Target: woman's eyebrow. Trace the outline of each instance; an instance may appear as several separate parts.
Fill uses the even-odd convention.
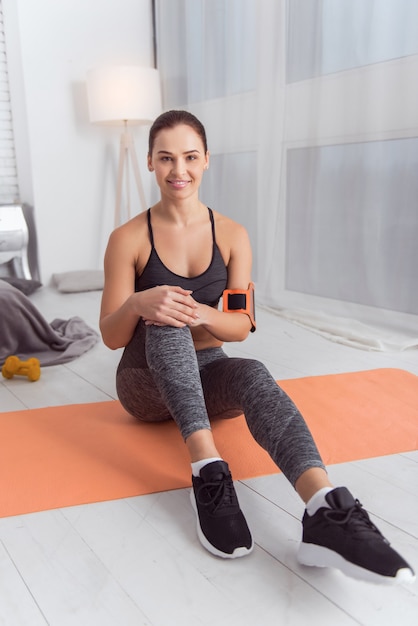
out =
[[[197,149],[194,149],[186,151],[182,154],[200,153],[201,152]],[[165,154],[170,155],[173,153],[167,150],[160,150],[156,153],[159,154]]]

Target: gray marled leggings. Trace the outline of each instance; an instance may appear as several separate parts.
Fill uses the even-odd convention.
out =
[[[189,328],[147,326],[140,321],[132,339],[125,349],[118,367],[116,380],[118,397],[126,410],[141,421],[161,421],[173,418],[185,440],[197,430],[210,429],[210,419],[217,417],[235,417],[244,413],[250,431],[254,438],[269,454],[293,486],[300,475],[309,468],[324,466],[306,423],[294,403],[277,384],[263,364],[257,360],[228,357],[221,348],[211,348],[196,352]]]

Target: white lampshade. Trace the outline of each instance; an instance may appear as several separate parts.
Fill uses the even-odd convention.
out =
[[[132,66],[110,66],[90,70],[87,74],[87,90],[90,120],[94,123],[120,123],[124,121],[139,124],[151,123],[161,112],[161,92],[159,74],[158,70],[150,67]]]

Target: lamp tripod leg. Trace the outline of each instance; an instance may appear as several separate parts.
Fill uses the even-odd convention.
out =
[[[142,207],[142,211],[145,211],[147,208],[145,195],[139,167],[136,153],[134,145],[131,137],[129,137],[128,148],[131,159],[134,174],[141,205]]]
[[[115,228],[120,225],[121,217],[121,206],[122,192],[123,180],[124,168],[127,150],[126,137],[124,132],[121,137],[120,144],[120,149],[118,171],[116,201],[114,221]]]

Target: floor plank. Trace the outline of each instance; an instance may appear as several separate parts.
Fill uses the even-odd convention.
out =
[[[21,575],[13,562],[2,541],[0,541],[0,585],[1,591],[0,614],[0,624],[9,625],[21,625],[45,626],[47,622],[36,603],[31,593]]]
[[[111,626],[120,623],[119,618],[123,614],[123,624],[148,624],[147,618],[139,608],[117,582],[112,574],[64,517],[60,511],[49,511],[44,513],[21,516],[19,525],[2,522],[0,526],[0,536],[27,587],[28,587],[49,624],[70,625],[78,624]]]

